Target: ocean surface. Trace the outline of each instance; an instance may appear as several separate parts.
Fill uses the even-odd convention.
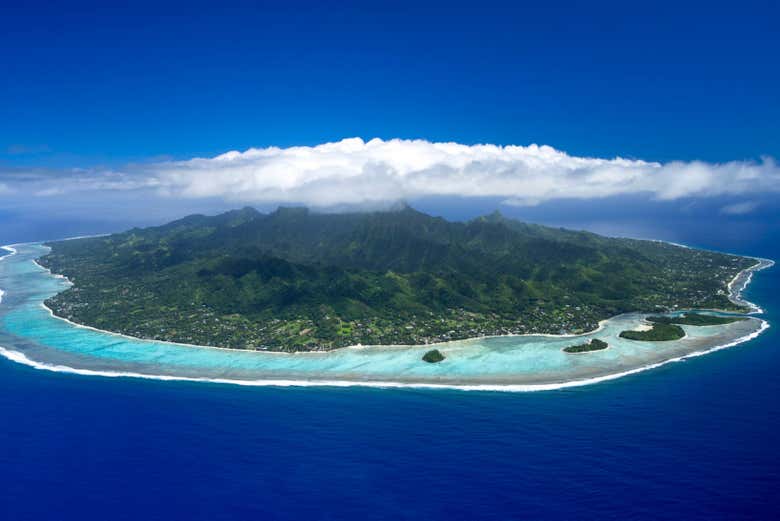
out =
[[[772,327],[754,340],[723,350],[606,382],[551,391],[513,393],[443,389],[336,387],[251,387],[226,384],[86,376],[45,371],[0,358],[0,519],[542,519],[774,519],[780,503],[780,454],[776,445],[780,422],[780,354],[776,321],[780,307],[780,270],[776,267],[757,273],[744,296],[760,305]],[[778,259],[780,250],[769,238],[753,250],[738,252]]]

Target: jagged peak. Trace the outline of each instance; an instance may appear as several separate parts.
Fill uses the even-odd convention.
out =
[[[488,214],[475,218],[470,222],[476,222],[499,223],[505,223],[511,220],[502,214],[499,209],[497,209],[492,212]]]
[[[485,216],[485,219],[489,221],[494,221],[498,222],[507,220],[507,218],[500,212],[501,211],[497,209]]]

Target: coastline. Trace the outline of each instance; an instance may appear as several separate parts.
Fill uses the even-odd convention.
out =
[[[142,338],[106,330],[99,329],[94,327],[74,322],[66,318],[55,315],[50,308],[42,301],[40,305],[54,318],[65,322],[75,327],[91,330],[100,333],[125,338],[129,340],[144,342],[149,342],[193,348],[201,348],[250,353],[290,356],[320,355],[350,349],[360,350],[374,348],[396,348],[400,349],[421,348],[428,348],[440,346],[445,346],[449,344],[483,340],[494,338],[529,337],[571,338],[590,335],[602,331],[608,321],[621,315],[599,321],[599,326],[594,330],[578,334],[568,334],[560,335],[536,333],[518,334],[490,335],[445,341],[436,343],[422,344],[388,344],[354,345],[341,347],[326,351],[297,351],[291,352],[279,351],[244,349],[194,344],[162,340]],[[53,273],[52,276],[63,278],[67,280],[67,278]]]
[[[575,338],[588,336],[600,332],[609,321],[621,315],[609,317],[598,322],[598,327],[592,330],[577,334],[567,334],[529,333],[519,334],[511,333],[499,335],[486,335],[426,344],[359,344],[341,347],[325,351],[296,351],[292,352],[244,349],[196,344],[138,337],[101,329],[91,326],[77,323],[69,319],[57,315],[42,301],[41,306],[54,318],[65,322],[73,326],[90,330],[101,333],[120,337],[135,341],[152,342],[185,347],[214,349],[250,353],[263,353],[284,356],[302,356],[335,352],[340,350],[353,349],[388,348],[408,349],[413,348],[444,348],[450,344],[498,338],[542,337],[551,338]],[[757,264],[739,272],[726,287],[730,290],[729,300],[735,295],[737,299],[740,294],[752,280],[752,273],[774,265],[774,260],[749,257],[758,260]],[[55,273],[38,263],[37,259],[32,259],[34,264],[54,277],[72,283],[65,275]],[[761,314],[764,310],[752,303],[745,301],[746,305],[751,307],[751,311],[745,314]],[[732,287],[739,278],[747,274],[746,280],[740,289],[735,292]],[[61,240],[73,240],[83,238],[105,236],[101,234],[92,236],[80,236],[68,238]],[[690,247],[675,243],[668,243],[675,246],[690,249]],[[30,244],[44,244],[39,242],[19,243],[15,245]],[[13,245],[3,246],[8,249]],[[669,242],[657,240],[656,242]]]
[[[750,333],[724,343],[680,354],[670,352],[670,358],[653,362],[640,366],[616,372],[549,382],[512,383],[508,381],[459,383],[455,380],[438,382],[405,380],[383,380],[339,378],[334,379],[300,378],[282,379],[268,378],[254,379],[201,377],[170,374],[156,374],[140,372],[85,369],[31,360],[25,353],[0,346],[0,355],[7,359],[37,369],[91,376],[138,378],[171,381],[188,381],[249,386],[304,387],[313,386],[340,387],[361,386],[366,387],[393,388],[448,389],[452,390],[522,392],[551,390],[582,386],[620,378],[676,362],[728,348],[756,338],[770,326],[765,320],[756,318],[761,325]],[[514,334],[485,336],[430,344],[410,345],[349,346],[330,351],[297,352],[293,353],[239,349],[142,339],[75,323],[62,317],[57,316],[41,302],[50,315],[73,326],[136,341],[162,343],[194,348],[251,353],[263,353],[283,356],[316,354],[323,355],[345,349],[364,349],[373,347],[406,349],[415,348],[427,348],[491,338],[516,337],[534,337],[570,338],[587,336],[602,330],[611,318],[599,321],[599,327],[592,331],[579,334],[556,335],[552,334]],[[729,292],[737,298],[752,280],[752,273],[773,265],[773,261],[759,258],[757,264],[739,272],[729,284]],[[64,275],[55,274],[32,259],[33,264],[51,276],[69,281]],[[17,252],[15,248],[3,247],[11,253],[1,256],[0,260]]]
[[[17,250],[11,245],[6,245],[4,246],[0,246],[0,251],[3,250],[9,252],[4,255],[0,255],[0,261],[17,253]],[[0,288],[0,304],[3,300],[3,297],[6,293],[4,289]]]
[[[751,281],[753,273],[771,267],[775,265],[775,260],[747,255],[743,255],[717,250],[711,250],[704,248],[696,248],[680,243],[659,239],[650,239],[633,237],[633,239],[643,241],[659,242],[686,249],[696,249],[706,251],[711,251],[739,257],[748,258],[758,261],[756,264],[741,271],[731,280],[727,286],[729,293],[728,297],[731,302],[737,305],[749,307],[750,311],[744,313],[745,315],[756,314],[762,314],[764,310],[755,304],[741,298],[741,294],[747,287]],[[703,309],[703,311],[715,311],[719,312],[732,313],[732,311],[716,309]],[[735,290],[733,286],[741,279],[742,282],[739,288]]]
[[[605,348],[599,349],[591,351],[569,352],[565,351],[566,347],[562,348],[561,351],[566,353],[566,355],[573,355],[573,356],[590,354],[594,352],[601,352],[609,350],[612,347],[609,345]]]
[[[557,390],[594,384],[617,379],[651,370],[668,364],[680,362],[729,348],[754,339],[770,327],[768,322],[761,320],[761,326],[758,330],[730,342],[624,371],[588,378],[558,382],[534,384],[457,384],[443,383],[345,380],[265,379],[249,380],[148,374],[129,372],[117,372],[74,368],[67,366],[42,363],[30,359],[22,352],[10,350],[0,346],[0,356],[17,363],[39,370],[111,378],[128,378],[238,385],[256,387],[351,387],[400,388],[469,391],[504,392],[531,392]]]
[[[591,335],[603,330],[607,322],[616,316],[600,320],[597,327],[593,330],[577,334],[559,334],[535,333],[492,335],[486,335],[426,344],[369,344],[365,345],[359,344],[341,347],[325,351],[297,351],[291,352],[279,351],[244,349],[204,345],[137,337],[125,334],[97,328],[87,325],[77,323],[67,318],[58,316],[42,301],[41,306],[54,318],[68,323],[73,326],[137,341],[159,343],[186,347],[203,348],[252,353],[258,353],[293,356],[330,353],[346,349],[391,348],[418,348],[444,346],[458,342],[478,341],[493,338],[530,337],[573,338]],[[47,272],[53,277],[62,279],[72,284],[68,278],[61,274],[52,273],[50,269],[39,264],[36,258],[31,261],[41,269]]]
[[[742,298],[742,293],[749,285],[752,280],[753,273],[769,268],[775,265],[775,260],[752,257],[758,261],[755,265],[740,271],[732,280],[727,287],[729,291],[729,300],[736,305],[747,306],[751,310],[745,314],[760,314],[764,312],[759,306]]]

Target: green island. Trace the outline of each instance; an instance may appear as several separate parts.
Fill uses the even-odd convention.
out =
[[[489,335],[582,333],[596,329],[599,321],[626,312],[664,313],[680,309],[720,309],[744,313],[748,308],[730,302],[727,284],[741,271],[755,264],[755,259],[687,248],[661,242],[610,237],[519,222],[496,213],[464,222],[452,222],[403,206],[390,211],[355,213],[317,213],[304,208],[280,208],[269,214],[246,208],[214,216],[192,215],[168,224],[104,236],[47,243],[52,250],[38,261],[41,265],[69,278],[74,285],[45,302],[55,315],[80,324],[142,338],[230,348],[292,352],[333,349],[350,345],[425,344]]]
[[[698,326],[723,325],[746,320],[744,317],[726,317],[711,315],[696,313],[686,313],[682,315],[673,317],[665,316],[649,316],[646,320],[650,322],[662,324],[672,324]]]
[[[443,361],[445,357],[438,349],[434,349],[427,352],[423,355],[422,360],[429,363],[437,363]]]
[[[590,342],[573,346],[569,346],[563,349],[564,352],[569,353],[581,353],[602,350],[608,348],[608,343],[602,340],[598,339],[592,339]]]
[[[619,336],[625,339],[643,341],[666,341],[679,340],[685,336],[685,331],[679,325],[663,323],[654,323],[651,329],[643,331],[633,330],[622,331]]]

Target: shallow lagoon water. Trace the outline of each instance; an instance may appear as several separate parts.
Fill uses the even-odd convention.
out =
[[[331,352],[286,354],[229,350],[133,339],[77,326],[53,316],[41,303],[48,297],[66,288],[69,282],[55,276],[32,262],[47,251],[46,247],[35,244],[14,246],[16,253],[0,260],[0,287],[6,292],[0,305],[0,345],[5,356],[38,367],[95,374],[214,380],[257,385],[405,385],[517,390],[534,390],[585,384],[628,374],[691,355],[738,343],[754,336],[766,327],[766,323],[757,318],[721,326],[694,327],[684,326],[687,336],[676,342],[637,342],[619,338],[620,331],[637,327],[644,319],[644,314],[625,314],[605,321],[598,331],[574,337],[528,336],[505,336],[457,341],[436,345],[447,357],[443,363],[427,364],[420,359],[431,346],[376,346],[340,349]],[[609,343],[609,349],[581,354],[568,354],[562,351],[564,347],[584,342],[591,338],[599,338]]]

